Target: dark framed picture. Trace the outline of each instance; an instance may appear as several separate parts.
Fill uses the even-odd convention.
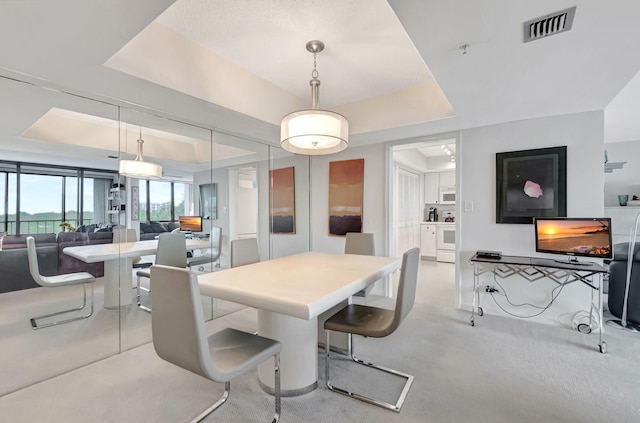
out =
[[[210,218],[212,220],[217,220],[217,183],[210,183],[208,184],[203,184],[199,185],[200,197],[200,214],[201,216]]]
[[[500,153],[496,153],[496,223],[532,224],[535,217],[566,217],[566,146]]]

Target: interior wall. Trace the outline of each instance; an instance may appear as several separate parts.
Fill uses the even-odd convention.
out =
[[[605,173],[604,200],[605,207],[612,207],[619,206],[617,195],[629,195],[629,201],[635,195],[640,196],[640,180],[637,175],[640,175],[640,141],[630,141],[626,142],[606,143],[605,146],[609,162],[626,162],[622,169],[617,169],[610,173]]]
[[[200,193],[199,186],[202,184],[217,183],[217,219],[203,220],[203,232],[209,232],[212,226],[217,226],[222,228],[221,250],[220,263],[221,267],[228,267],[229,263],[229,220],[227,204],[228,204],[228,170],[226,169],[215,169],[194,173],[193,178],[193,192],[194,214],[200,215]]]
[[[567,145],[567,213],[569,217],[602,217],[604,212],[604,181],[603,164],[604,114],[602,110],[582,113],[526,120],[466,130],[461,132],[459,159],[459,193],[462,203],[473,201],[473,211],[459,213],[459,258],[460,268],[458,284],[461,292],[461,307],[470,311],[473,289],[473,268],[468,259],[478,250],[497,250],[506,255],[538,256],[552,258],[550,254],[536,254],[532,224],[495,224],[496,204],[495,153]],[[566,287],[550,309],[540,315],[536,320],[546,322],[556,322],[560,316],[589,308],[590,290],[584,284],[574,283]],[[550,290],[557,285],[546,279],[533,283],[525,282],[516,277],[500,281],[514,303],[529,302],[546,305],[550,299]],[[498,308],[489,295],[483,295],[481,301],[485,312],[508,316]],[[518,313],[518,309],[511,307],[511,311]]]

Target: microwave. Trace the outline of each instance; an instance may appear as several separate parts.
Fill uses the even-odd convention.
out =
[[[455,189],[446,189],[440,191],[440,195],[439,202],[441,204],[455,204],[456,202],[456,193]]]

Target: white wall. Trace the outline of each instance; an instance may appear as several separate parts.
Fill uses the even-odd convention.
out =
[[[605,187],[604,202],[605,206],[617,206],[619,205],[617,196],[627,194],[631,200],[633,195],[638,195],[640,198],[640,141],[627,141],[629,142],[605,143],[609,162],[626,162],[622,169],[617,169],[610,173],[605,173]]]
[[[553,257],[535,252],[533,224],[495,224],[496,205],[495,154],[501,152],[560,146],[567,145],[567,213],[569,217],[603,216],[604,197],[603,193],[604,181],[603,164],[604,112],[598,111],[584,113],[520,121],[466,130],[461,132],[459,156],[459,193],[462,205],[466,201],[473,201],[473,212],[463,212],[459,214],[459,271],[457,283],[460,287],[461,297],[457,302],[466,310],[470,310],[473,288],[473,269],[468,260],[477,250],[497,250],[506,255]],[[590,291],[584,284],[574,283],[565,288],[552,307],[535,320],[555,323],[559,317],[566,318],[567,313],[588,309]],[[548,303],[551,289],[556,285],[547,279],[533,283],[524,282],[519,278],[500,280],[513,302]],[[481,301],[485,312],[506,316],[495,304],[489,295],[483,294]],[[512,307],[508,310],[518,313],[518,309]]]

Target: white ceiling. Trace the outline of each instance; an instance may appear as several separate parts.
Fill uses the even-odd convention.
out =
[[[281,115],[310,104],[308,82],[314,59],[303,47],[311,39],[322,39],[328,48],[318,55],[321,106],[344,113],[352,123],[352,145],[418,137],[517,120],[594,110],[605,110],[605,142],[640,140],[640,79],[640,55],[635,54],[636,42],[640,37],[640,1],[619,0],[614,3],[595,0],[471,0],[342,0],[136,0],[87,1],[83,0],[61,0],[54,2],[2,1],[0,10],[0,74],[122,104],[143,105],[152,108],[157,116],[170,116],[216,130],[215,141],[236,145],[242,139],[223,135],[228,133],[277,145],[279,133],[278,120]],[[0,81],[0,149],[5,159],[11,150],[47,149],[45,141],[22,138],[22,134],[51,108],[41,96],[7,95],[9,81]],[[526,44],[522,41],[522,22],[577,4],[573,30]],[[58,146],[52,152],[70,159],[79,150],[88,164],[92,150]],[[182,126],[175,131],[165,119],[160,128],[150,123],[151,128],[201,139]],[[105,110],[78,110],[69,104],[69,109],[109,119]],[[466,55],[457,47],[463,43],[471,44]]]

